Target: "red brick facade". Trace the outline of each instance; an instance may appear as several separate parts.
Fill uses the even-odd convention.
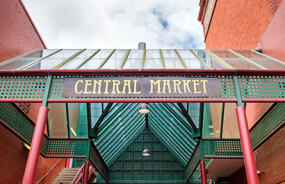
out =
[[[1,0],[0,3],[0,62],[13,58],[36,49],[41,49],[46,47],[21,1],[22,0]],[[23,145],[22,141],[0,124],[0,143],[1,147],[0,152],[0,161],[1,165],[0,170],[1,175],[0,179],[0,183],[20,183],[23,176],[27,158],[29,152]],[[56,163],[58,159],[46,159],[40,156],[35,181],[37,181]],[[64,166],[65,162],[63,158],[45,179],[43,183],[50,183]],[[34,121],[35,121],[38,109],[41,104],[30,104],[28,116]]]
[[[235,1],[217,0],[208,31],[205,40],[206,48],[211,49],[262,49],[263,53],[279,59],[285,61],[285,27],[284,23],[285,17],[285,1],[279,0],[241,0]],[[277,183],[285,179],[284,173],[285,173],[284,145],[285,141],[285,129],[284,127],[280,130],[263,144],[255,151],[257,169],[261,172],[259,179],[262,184],[268,184]],[[247,105],[247,117],[250,128],[267,110],[272,104],[256,104],[252,103]],[[239,183],[246,183],[244,168],[241,168],[229,178],[233,181],[235,180]],[[209,0],[201,0],[200,4],[201,10],[200,8],[199,20],[203,20],[206,6],[205,6]]]
[[[0,62],[4,61],[36,49],[45,48],[45,45],[36,29],[22,3],[20,0],[1,0],[0,3],[0,58]]]
[[[256,47],[272,19],[282,0],[241,0],[235,1],[221,0],[217,0],[213,15],[212,16],[211,23],[208,30],[207,36],[205,40],[206,48],[211,49],[252,49]]]

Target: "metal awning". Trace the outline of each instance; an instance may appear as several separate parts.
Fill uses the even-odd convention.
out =
[[[45,92],[49,93],[52,100],[48,101],[50,109],[47,124],[47,135],[52,138],[92,138],[101,155],[108,166],[112,165],[116,160],[147,127],[185,168],[197,144],[196,138],[239,139],[235,110],[236,105],[235,82],[238,78],[242,92],[241,97],[251,100],[257,98],[255,93],[247,90],[249,83],[258,83],[259,79],[252,79],[252,73],[249,78],[244,78],[249,72],[265,72],[262,80],[275,80],[268,72],[276,70],[277,81],[274,94],[259,94],[258,98],[271,99],[284,100],[284,93],[279,91],[284,89],[284,76],[279,73],[285,69],[285,63],[253,50],[229,50],[183,49],[148,49],[142,50],[131,49],[39,49],[0,64],[0,73],[11,75],[15,83],[6,82],[11,79],[6,77],[1,78],[3,86],[26,86],[37,91],[23,93],[19,92],[11,92],[5,87],[1,100],[14,99],[14,102],[21,102],[21,99],[30,99],[34,102],[41,102]],[[175,69],[183,75],[194,72],[193,76],[198,77],[203,76],[207,77],[218,76],[222,82],[221,87],[222,95],[220,99],[211,99],[214,103],[210,103],[203,98],[204,102],[197,100],[195,104],[194,100],[188,103],[171,99],[176,103],[169,103],[171,98],[166,98],[160,103],[149,103],[151,113],[147,116],[138,113],[139,101],[127,101],[132,103],[124,103],[119,100],[107,100],[103,103],[85,103],[89,100],[77,98],[63,98],[60,93],[63,82],[69,74],[73,77],[79,75],[90,76],[98,74],[104,77],[104,72],[110,75],[114,72],[129,73],[130,76],[141,69],[157,69],[148,71],[163,74]],[[46,92],[43,88],[51,82],[51,91]],[[263,86],[270,91],[272,87],[263,82]],[[19,73],[20,77],[9,74],[12,70],[15,75]],[[241,72],[241,76],[235,76],[237,71]],[[50,73],[55,74],[53,79],[49,75]],[[235,127],[235,129],[228,129],[228,127]],[[20,87],[14,87],[21,91]],[[128,69],[139,69],[132,71]],[[65,74],[61,77],[61,72]],[[37,72],[40,74],[38,78]]]

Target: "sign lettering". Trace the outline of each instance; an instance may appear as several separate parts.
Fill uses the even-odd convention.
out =
[[[65,97],[92,97],[96,98],[105,97],[120,97],[131,98],[135,97],[142,98],[157,97],[155,98],[164,97],[182,97],[186,98],[197,97],[217,97],[221,96],[220,87],[220,83],[218,78],[207,78],[185,77],[103,77],[96,77],[92,78],[66,78],[64,82],[63,95]]]

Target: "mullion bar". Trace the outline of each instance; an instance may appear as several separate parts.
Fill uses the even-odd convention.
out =
[[[236,56],[237,56],[242,59],[246,62],[250,64],[255,66],[256,67],[260,69],[266,70],[268,69],[262,66],[247,58],[241,55],[230,49],[228,49],[229,52]]]
[[[143,55],[142,68],[143,70],[145,66],[146,54],[146,50],[145,48]]]
[[[163,68],[164,70],[166,67],[165,62],[163,54],[162,49],[158,50],[160,51],[160,56]]]
[[[101,69],[108,60],[114,53],[116,50],[117,49],[113,49],[112,51],[104,60],[99,66],[97,69]]]
[[[99,49],[96,51],[86,59],[82,62],[76,67],[74,68],[77,69],[78,69],[82,66],[88,61],[96,55],[101,49]]]
[[[129,55],[131,51],[131,50],[130,48],[127,52],[127,53],[124,58],[123,62],[121,64],[120,69],[123,69],[124,66],[126,61],[127,60]]]
[[[182,103],[177,103],[183,114],[188,121],[190,125],[194,131],[195,132],[197,132],[197,128],[191,117],[190,117],[188,113],[184,107]]]
[[[220,63],[228,69],[236,69],[233,67],[229,64],[224,61],[219,57],[209,50],[207,48],[205,51],[208,53]]]
[[[83,49],[79,51],[65,60],[54,67],[52,68],[54,69],[58,69],[73,59],[85,51],[87,49]]]
[[[183,65],[185,69],[189,69],[183,59],[179,53],[177,49],[175,49],[175,53],[176,53],[179,59]]]
[[[69,119],[70,121],[69,114],[69,110],[68,103],[65,104],[66,108],[66,113],[67,125],[68,139],[70,139],[70,124]]]
[[[35,61],[24,66],[20,68],[19,69],[19,70],[23,70],[28,68],[34,65],[47,58],[63,50],[61,49],[59,49],[54,52],[46,56]]]
[[[202,60],[204,59],[202,59],[191,49],[190,48],[191,53],[204,65],[207,69],[212,69]]]
[[[221,120],[220,131],[220,139],[222,139],[223,129],[224,117],[225,103],[223,103],[222,106]]]
[[[98,128],[108,113],[113,104],[114,103],[108,103],[107,107],[105,109],[95,124],[93,128],[92,129],[94,133]]]

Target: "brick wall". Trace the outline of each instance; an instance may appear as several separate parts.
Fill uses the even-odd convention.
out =
[[[41,38],[21,1],[22,0],[1,0],[0,3],[0,62],[13,58],[36,49],[40,49],[45,48],[45,45]],[[23,142],[1,125],[0,126],[0,143],[1,147],[0,152],[0,165],[1,163],[0,171],[1,175],[0,179],[0,183],[21,183],[29,151],[23,147]],[[58,159],[46,159],[40,156],[35,181],[37,181],[56,163]],[[63,158],[55,168],[42,183],[50,183],[56,176],[64,166],[65,162]],[[30,104],[28,116],[35,122],[40,104]]]
[[[272,19],[274,14],[282,0],[241,0],[235,1],[221,0],[217,0],[216,6],[214,11],[209,29],[205,43],[207,48],[212,49],[254,49],[257,45],[263,34],[267,28]]]
[[[262,48],[263,53],[284,61],[285,61],[285,33],[284,31],[285,27],[284,23],[285,17],[285,1],[279,0],[241,0],[235,1],[221,0],[217,0],[216,5],[206,39],[205,40],[206,48],[211,49],[249,49]],[[283,128],[255,151],[257,168],[263,173],[259,176],[261,184],[268,184],[280,182],[281,180],[285,178],[285,166],[284,151],[285,145],[285,128]],[[247,103],[247,117],[250,127],[254,124],[271,105],[272,104],[263,104]],[[243,167],[230,177],[233,183],[246,183],[245,172]],[[200,11],[204,11],[202,7]]]
[[[36,29],[31,21],[28,14],[23,6],[22,2],[19,0],[1,0],[0,3],[0,58],[0,62],[4,61],[23,54],[30,51],[41,48],[45,48],[44,42],[42,40]]]

